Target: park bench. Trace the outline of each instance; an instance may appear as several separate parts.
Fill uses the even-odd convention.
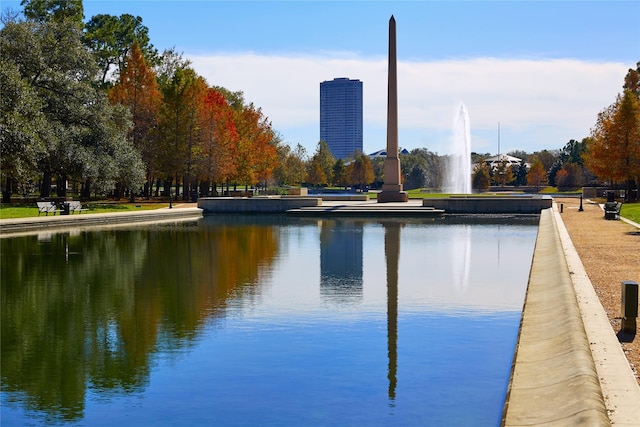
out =
[[[620,211],[622,206],[622,202],[606,202],[604,206],[604,211],[605,213],[604,218],[608,220],[616,220],[620,218]]]
[[[604,211],[605,213],[604,218],[607,220],[616,220],[620,218],[620,212],[622,204],[621,202],[615,202],[615,195],[614,191],[607,191],[606,194],[607,200],[604,205]]]
[[[81,213],[84,211],[88,211],[88,209],[82,207],[81,203],[78,201],[69,201],[65,202],[68,206],[70,215],[71,214],[75,212]]]
[[[54,217],[57,212],[62,212],[61,210],[57,209],[57,208],[54,202],[50,201],[48,202],[37,202],[38,211],[38,215],[39,217],[41,213],[45,213],[46,216],[48,216],[48,213],[53,213]]]

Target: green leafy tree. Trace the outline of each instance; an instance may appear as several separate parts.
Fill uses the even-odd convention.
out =
[[[48,21],[59,23],[66,21],[77,28],[81,28],[84,15],[82,0],[22,0],[21,3],[25,17],[33,21],[42,23]]]
[[[404,185],[406,189],[414,189],[421,188],[426,186],[427,178],[426,170],[417,165],[412,168],[408,174],[405,174],[406,177],[404,181]]]
[[[205,100],[207,86],[203,79],[190,67],[180,67],[175,72],[172,78],[161,88],[164,101],[160,114],[157,138],[162,157],[158,160],[158,169],[165,178],[165,196],[169,196],[169,191],[175,178],[176,186],[176,198],[180,193],[179,181],[182,176],[187,190],[191,181],[191,175],[200,141],[200,112]],[[184,193],[184,198],[189,194]]]
[[[548,179],[550,184],[559,187],[572,187],[582,185],[582,175],[584,175],[583,155],[586,150],[586,140],[580,141],[571,139],[563,148],[559,153],[558,159],[548,171]],[[557,174],[564,169],[564,171],[558,180]],[[567,165],[575,165],[575,167]]]
[[[306,177],[306,166],[305,161],[307,156],[306,153],[306,149],[298,143],[293,151],[288,144],[280,144],[277,149],[279,161],[277,166],[274,171],[274,177],[278,185],[296,185],[302,183]]]
[[[142,17],[124,14],[118,17],[112,15],[100,14],[92,17],[86,24],[83,39],[84,44],[91,50],[101,71],[101,82],[104,84],[109,81],[110,76],[113,76],[113,80],[117,80],[124,68],[131,48],[136,43],[145,60],[151,64],[158,63],[158,55],[157,51],[150,42],[148,28],[142,24]]]
[[[423,187],[426,183],[427,167],[427,162],[425,158],[414,152],[407,154],[400,154],[401,169],[403,176],[404,187],[407,189],[414,189]]]
[[[442,172],[440,164],[440,158],[437,154],[432,152],[425,148],[417,148],[412,150],[409,154],[401,154],[400,158],[404,184],[407,189],[426,187],[436,188],[442,185]]]
[[[0,168],[3,203],[9,203],[11,196],[16,190],[19,185],[25,185],[31,178],[37,174],[37,163],[39,158],[45,155],[45,138],[46,120],[41,110],[43,106],[43,100],[39,98],[37,92],[26,80],[21,77],[17,64],[2,55],[0,59],[0,112],[0,151],[2,155],[2,168]]]
[[[512,166],[513,173],[514,177],[514,185],[517,186],[526,185],[527,181],[526,179],[528,171],[524,159],[518,164]]]
[[[292,152],[292,155],[287,158],[287,163],[286,167],[289,171],[291,178],[292,182],[297,184],[303,182],[306,176],[306,163],[308,156],[306,149],[302,145],[298,143],[295,148]]]
[[[178,70],[191,67],[191,61],[184,58],[182,54],[176,51],[175,48],[164,50],[158,57],[157,61],[153,64],[158,83],[162,90],[170,85],[173,78]]]
[[[312,157],[311,162],[314,169],[319,167],[322,173],[320,174],[314,171],[309,170],[309,176],[314,176],[315,178],[324,177],[324,178],[321,182],[316,180],[310,180],[310,182],[316,185],[331,185],[333,182],[333,167],[336,160],[332,154],[327,143],[324,141],[320,141],[317,145],[316,151]]]
[[[560,152],[557,150],[541,150],[543,151],[536,152],[531,155],[538,158],[542,165],[545,171],[549,171],[554,164],[560,157]]]
[[[233,110],[238,111],[242,109],[245,104],[244,95],[242,91],[237,91],[233,92],[223,87],[217,86],[213,86],[218,92],[222,93],[226,100]]]
[[[571,139],[563,148],[560,153],[561,159],[564,163],[573,163],[582,167],[583,163],[583,155],[586,151],[586,140],[580,141]]]
[[[65,195],[65,184],[68,179],[84,182],[84,194],[88,194],[92,186],[97,185],[103,190],[122,177],[130,188],[140,184],[136,182],[141,166],[139,157],[126,135],[131,122],[126,110],[110,106],[104,93],[96,89],[94,79],[96,66],[90,54],[81,43],[80,30],[71,19],[58,22],[54,20],[17,22],[6,25],[0,32],[1,51],[19,71],[21,81],[29,85],[28,92],[40,100],[39,115],[43,120],[38,130],[40,144],[35,166],[41,176],[41,197],[49,197],[53,177],[57,177],[59,195]]]
[[[342,159],[338,159],[334,165],[332,173],[333,173],[333,179],[336,186],[344,187],[348,187],[349,183],[348,172],[347,167]]]

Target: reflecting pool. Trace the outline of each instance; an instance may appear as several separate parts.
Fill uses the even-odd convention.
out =
[[[1,327],[2,425],[87,425],[354,426],[499,425],[537,231],[537,218],[468,222],[441,220],[310,219],[279,216],[208,216],[200,220],[181,223],[35,235],[1,239]]]

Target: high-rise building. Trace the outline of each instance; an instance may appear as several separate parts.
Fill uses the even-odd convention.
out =
[[[320,82],[320,140],[327,143],[335,159],[344,159],[363,152],[363,86],[361,81],[347,78],[336,78],[330,81]]]

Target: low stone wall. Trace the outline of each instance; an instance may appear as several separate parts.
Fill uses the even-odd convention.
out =
[[[290,196],[307,196],[308,194],[308,189],[303,187],[301,188],[291,188],[287,190],[287,194]]]
[[[283,213],[291,209],[298,209],[304,207],[312,207],[321,205],[322,199],[318,197],[274,196],[268,196],[266,197],[238,198],[230,197],[206,197],[198,199],[198,207],[202,209],[205,213]]]
[[[60,231],[68,229],[118,225],[125,225],[135,223],[154,223],[170,221],[196,220],[202,217],[202,210],[195,208],[176,208],[174,209],[163,209],[105,213],[86,213],[54,216],[50,215],[29,218],[9,219],[0,221],[0,237],[12,237],[17,235],[30,234],[43,231]]]
[[[518,339],[502,422],[502,426],[548,425],[579,425],[602,426],[610,425],[599,380],[560,238],[551,209],[542,211]]]
[[[606,192],[608,189],[608,187],[582,187],[582,196],[585,198],[596,198],[601,197],[605,198],[606,196]]]
[[[447,213],[458,214],[538,214],[544,209],[552,208],[553,199],[549,196],[542,196],[534,195],[532,196],[505,196],[489,197],[467,196],[454,196],[447,198],[427,198],[423,199],[423,206],[428,206],[443,210]]]

